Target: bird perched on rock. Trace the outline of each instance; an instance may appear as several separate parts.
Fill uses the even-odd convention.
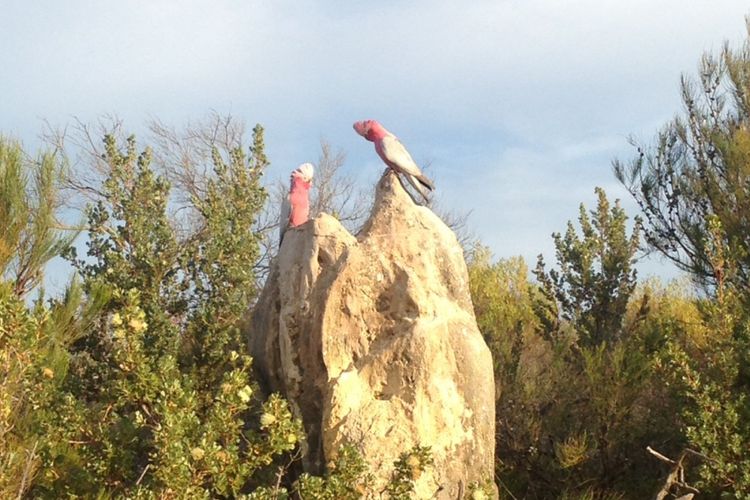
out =
[[[303,163],[291,173],[290,180],[290,187],[289,192],[282,203],[279,225],[279,244],[280,246],[287,228],[299,226],[307,221],[309,217],[309,191],[311,187],[314,173],[314,168],[312,164],[308,163]]]
[[[425,200],[429,202],[429,194],[434,188],[433,182],[423,174],[406,149],[396,136],[391,133],[375,120],[367,120],[354,123],[353,127],[357,133],[369,141],[374,142],[376,152],[385,163],[395,172],[403,174],[409,182]]]

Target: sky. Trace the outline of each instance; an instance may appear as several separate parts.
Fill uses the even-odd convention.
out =
[[[375,183],[383,168],[372,147],[355,134],[351,126],[355,120],[375,118],[400,138],[418,163],[429,164],[442,207],[469,215],[469,228],[500,258],[522,255],[532,268],[539,253],[554,262],[553,231],[564,231],[567,221],[576,219],[580,202],[593,209],[596,185],[604,188],[610,198],[619,198],[631,217],[637,213],[635,204],[612,174],[611,160],[631,158],[630,136],[648,143],[661,126],[681,111],[679,84],[681,74],[694,75],[703,52],[718,52],[725,41],[737,47],[746,37],[745,18],[750,12],[747,0],[570,0],[376,1],[338,0],[155,0],[107,2],[88,0],[0,0],[0,133],[20,139],[29,150],[37,147],[46,122],[58,128],[77,120],[91,122],[106,114],[122,117],[127,129],[139,133],[153,117],[178,127],[214,112],[265,126],[270,183],[286,176],[297,164],[318,159],[321,139],[347,154],[346,168],[364,187]],[[673,278],[677,271],[656,257],[641,263],[641,274]]]

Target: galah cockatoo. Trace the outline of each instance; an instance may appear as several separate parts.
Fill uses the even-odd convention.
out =
[[[384,128],[376,119],[354,122],[353,127],[357,133],[369,141],[374,142],[376,152],[385,163],[394,171],[405,175],[410,184],[421,194],[425,201],[429,201],[429,192],[435,189],[433,182],[424,175],[409,153],[397,137]]]
[[[282,203],[279,225],[279,245],[281,245],[284,235],[288,227],[296,227],[306,222],[309,217],[309,191],[311,187],[314,171],[313,165],[309,163],[304,163],[292,172],[290,179],[290,187],[289,192]]]

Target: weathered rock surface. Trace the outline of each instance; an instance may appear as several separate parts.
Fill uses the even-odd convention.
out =
[[[332,217],[324,214],[286,233],[277,261],[258,302],[250,334],[251,350],[267,390],[282,392],[302,419],[307,433],[304,467],[311,472],[320,473],[342,444],[351,443],[361,450],[382,486],[389,479],[395,459],[415,445],[430,446],[435,464],[416,481],[418,498],[456,498],[473,481],[483,481],[494,477],[494,387],[491,355],[477,328],[471,302],[462,250],[452,231],[428,208],[415,205],[394,175],[387,173],[378,184],[373,213],[356,239]]]

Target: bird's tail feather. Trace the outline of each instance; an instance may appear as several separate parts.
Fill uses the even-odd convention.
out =
[[[423,197],[426,202],[429,202],[429,193],[426,188],[422,180],[415,176],[411,175],[406,175],[406,177],[409,182],[419,194]]]
[[[420,183],[431,191],[434,190],[434,183],[428,178],[425,175],[421,174],[414,177],[420,182]]]

